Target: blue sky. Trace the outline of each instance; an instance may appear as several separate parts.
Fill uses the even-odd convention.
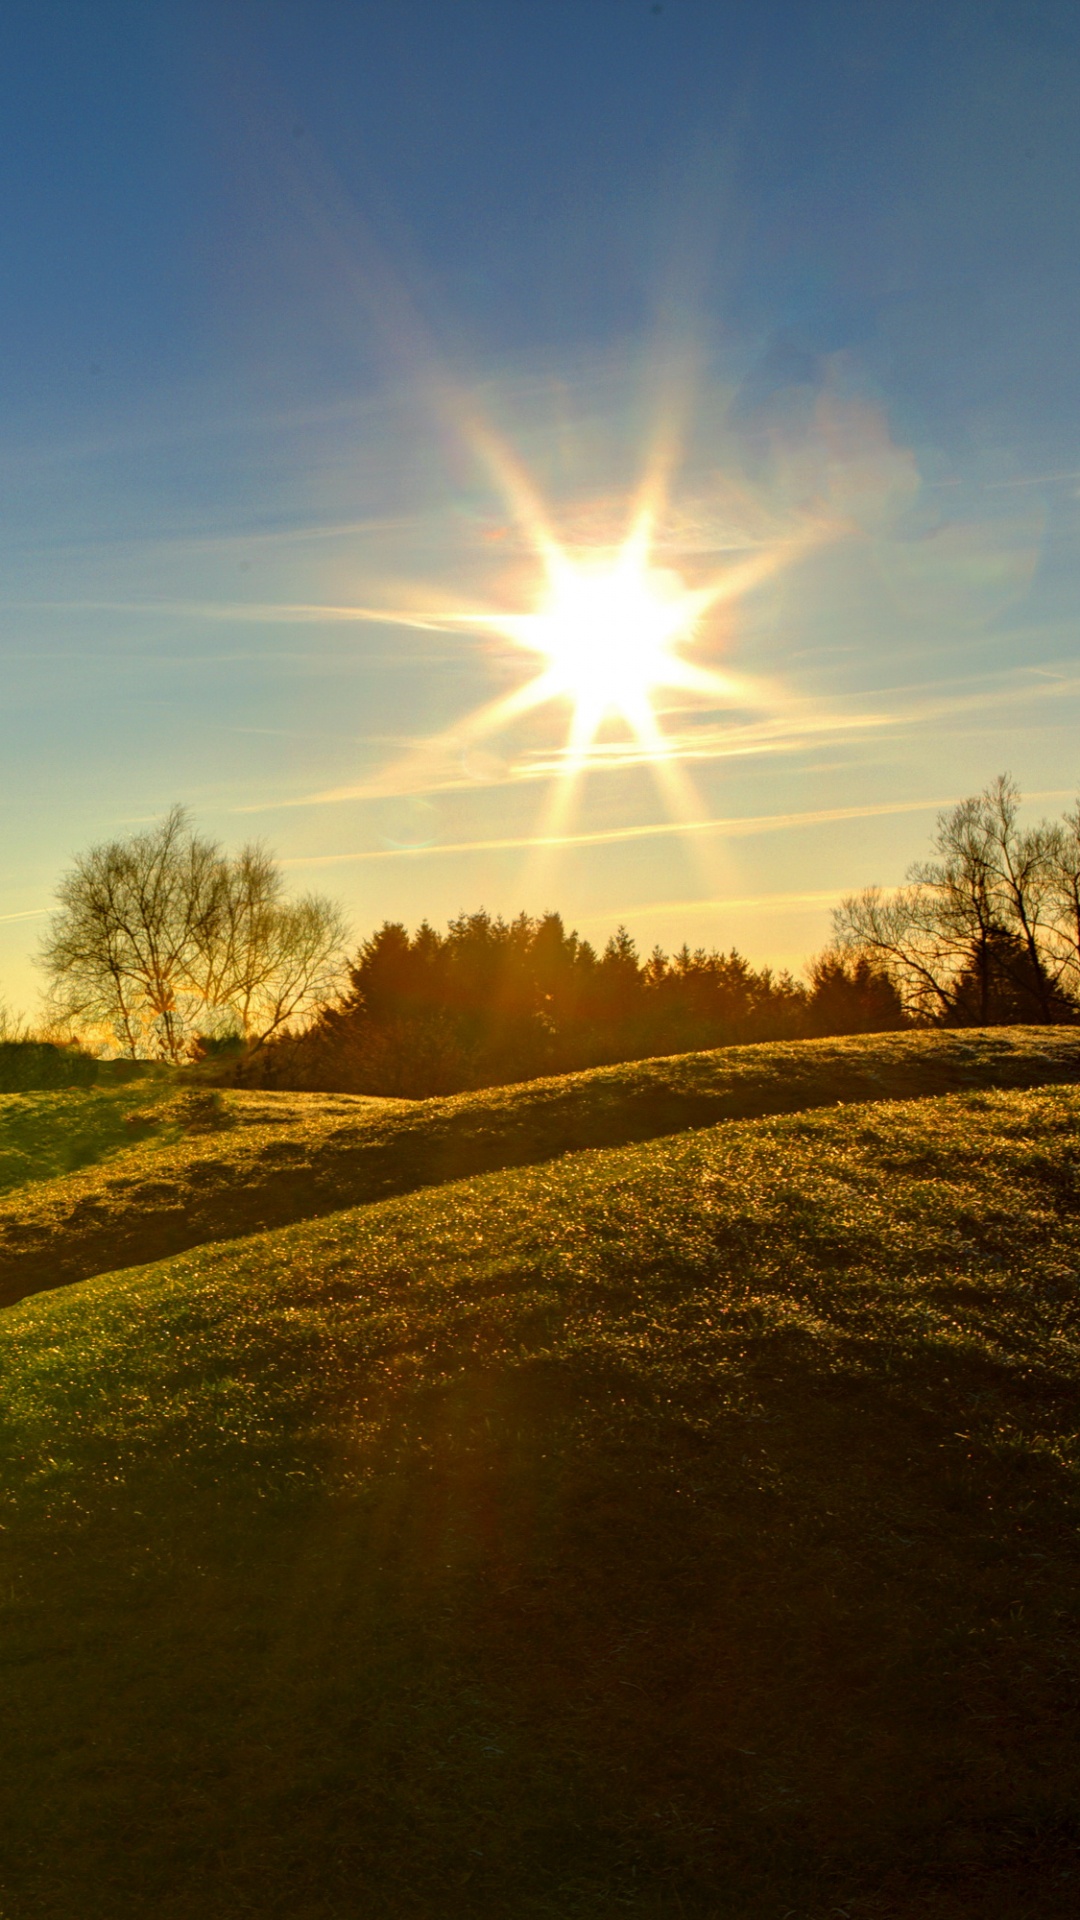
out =
[[[893,883],[923,847],[935,810],[1009,767],[1041,813],[1065,806],[1077,784],[1080,479],[1080,114],[1080,19],[1073,5],[724,4],[722,0],[446,0],[335,4],[10,4],[0,18],[0,487],[3,845],[0,855],[0,996],[29,1009],[37,989],[30,960],[57,877],[78,849],[186,801],[205,830],[232,844],[257,834],[278,850],[295,885],[333,892],[361,935],[384,918],[555,907],[594,938],[623,919],[642,943],[713,942],[794,966],[827,938],[830,902],[852,886]],[[654,691],[665,765],[614,715],[602,725],[566,794],[567,698],[482,732],[469,716],[526,682],[536,663],[469,610],[529,611],[543,582],[520,492],[527,479],[561,548],[584,563],[618,545],[643,477],[661,469],[649,563],[688,589],[746,567],[748,584],[702,618],[685,655],[731,680],[731,698]]]

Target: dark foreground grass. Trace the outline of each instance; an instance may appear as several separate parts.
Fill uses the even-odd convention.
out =
[[[837,1102],[866,1102],[937,1094],[964,1087],[1027,1086],[1080,1080],[1080,1035],[1075,1028],[1035,1028],[876,1036],[749,1046],[640,1062],[444,1099],[408,1102],[309,1094],[243,1094],[191,1089],[150,1110],[147,1141],[81,1174],[13,1192],[0,1207],[0,1306],[33,1292],[219,1240],[498,1168],[542,1162],[567,1152],[656,1138],[730,1119],[808,1109]]]
[[[908,1920],[1054,1920],[1076,1914],[1080,1889],[1076,1647],[1080,1091],[965,1095],[739,1124],[447,1186],[38,1297],[4,1315],[0,1343],[5,1384],[0,1912],[9,1920],[279,1916],[293,1920],[650,1916],[652,1920]]]

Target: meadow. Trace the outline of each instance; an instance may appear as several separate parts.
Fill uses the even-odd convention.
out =
[[[564,1153],[665,1136],[717,1122],[834,1104],[928,1095],[964,1088],[1024,1086],[1080,1080],[1080,1035],[1075,1029],[1011,1028],[976,1032],[889,1033],[849,1038],[758,1044],[642,1061],[425,1101],[336,1094],[230,1091],[196,1071],[105,1090],[0,1097],[0,1169],[14,1161],[16,1179],[0,1202],[0,1306],[37,1290],[218,1240],[485,1171],[544,1161]],[[27,1164],[36,1160],[41,1175],[71,1171],[68,1179],[27,1178]]]
[[[6,1242],[6,1272],[45,1288],[48,1245],[69,1281],[148,1219],[157,1258],[35,1293],[0,1315],[3,1391],[0,1588],[3,1617],[0,1909],[6,1920],[253,1914],[315,1919],[646,1915],[652,1920],[1006,1920],[1075,1914],[1080,1879],[1076,1621],[1080,1354],[1080,1049],[1068,1031],[1013,1030],[740,1048],[417,1104],[126,1086],[90,1126],[89,1092],[67,1094],[71,1130],[99,1140],[98,1164],[64,1171],[61,1109],[23,1108],[52,1143],[40,1177],[9,1189],[2,1216],[50,1239]],[[181,1214],[203,1244],[167,1245]]]

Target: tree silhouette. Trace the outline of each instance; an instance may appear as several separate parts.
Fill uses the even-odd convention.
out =
[[[156,828],[94,847],[79,857],[58,887],[59,910],[53,917],[39,956],[47,976],[52,1016],[77,1027],[102,1029],[119,1052],[180,1061],[196,1039],[235,1030],[248,1044],[262,1045],[292,1023],[310,1015],[334,987],[345,930],[336,906],[315,895],[287,901],[278,868],[263,847],[248,846],[232,859],[192,829],[186,809],[176,805]]]

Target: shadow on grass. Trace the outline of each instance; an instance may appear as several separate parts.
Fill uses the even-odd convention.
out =
[[[82,1541],[54,1533],[47,1568],[24,1579],[8,1637],[5,1913],[22,1916],[317,1916],[678,1916],[867,1915],[1001,1920],[1074,1914],[1078,1791],[1069,1617],[1076,1569],[1069,1515],[1053,1470],[970,1452],[955,1439],[955,1398],[916,1409],[865,1381],[824,1380],[774,1342],[743,1375],[748,1410],[646,1405],[627,1377],[544,1367],[478,1367],[396,1409],[362,1477],[330,1499],[222,1478],[216,1490],[139,1476]]]

